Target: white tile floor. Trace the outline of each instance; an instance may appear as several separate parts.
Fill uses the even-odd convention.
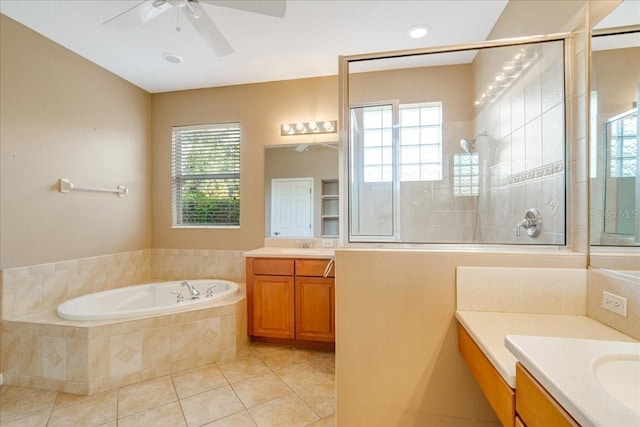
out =
[[[262,344],[252,344],[245,353],[234,359],[146,381],[90,396],[81,396],[10,386],[0,387],[0,424],[4,427],[59,426],[150,427],[154,426],[169,427],[273,426],[284,427],[311,426],[335,426],[335,353]]]

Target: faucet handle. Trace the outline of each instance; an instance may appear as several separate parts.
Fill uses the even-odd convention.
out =
[[[533,237],[537,237],[540,231],[542,223],[542,219],[540,214],[538,210],[534,208],[530,208],[525,214],[525,218],[516,225],[516,236],[520,237],[520,227],[524,228],[528,236]]]
[[[171,291],[171,294],[177,294],[177,298],[176,302],[178,302],[179,303],[184,301],[184,297],[182,293],[183,292],[177,291]]]
[[[216,283],[208,288],[206,293],[206,297],[213,297],[213,289],[217,287]]]

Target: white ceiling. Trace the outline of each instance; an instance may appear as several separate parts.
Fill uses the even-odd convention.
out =
[[[629,26],[636,26],[640,25],[640,1],[636,0],[625,0],[600,22],[593,29],[600,30]],[[616,49],[640,46],[640,33],[636,32],[630,34],[605,37],[593,37],[591,49],[595,51],[602,50]]]
[[[485,40],[506,5],[507,0],[410,0],[288,0],[285,18],[277,18],[206,4],[202,6],[236,51],[228,56],[216,57],[184,16],[179,17],[182,31],[176,32],[177,8],[167,11],[141,26],[125,31],[101,23],[142,2],[119,0],[0,0],[0,12],[151,93],[259,82],[331,75],[338,74],[338,56],[433,46],[451,45]],[[424,39],[414,40],[408,37],[407,30],[416,24],[428,24],[432,30]],[[166,52],[181,56],[185,61],[180,64],[171,64],[161,57]]]

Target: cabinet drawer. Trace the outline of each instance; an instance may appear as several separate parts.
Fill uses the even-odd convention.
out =
[[[323,277],[325,269],[330,261],[329,259],[295,259],[295,268],[296,276],[317,277]],[[331,268],[329,275],[327,277],[335,277],[335,262]]]
[[[464,328],[458,323],[458,336],[459,350],[470,370],[502,424],[504,426],[514,427],[515,419],[515,392],[504,380],[489,360]]]
[[[294,260],[288,259],[256,258],[252,259],[253,265],[253,274],[258,275],[292,276],[294,275]]]
[[[542,427],[546,426],[571,427],[578,427],[579,425],[562,407],[538,382],[520,363],[516,363],[516,381],[517,385],[516,400],[516,411],[520,417],[528,427]]]

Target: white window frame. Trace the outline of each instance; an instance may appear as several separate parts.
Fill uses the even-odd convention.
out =
[[[399,182],[416,181],[440,181],[443,177],[442,116],[442,102],[422,102],[409,104],[399,104],[398,122],[394,120],[397,115],[391,114],[391,122],[384,125],[385,120],[382,118],[382,125],[377,127],[363,128],[365,135],[369,131],[379,134],[379,144],[364,143],[364,150],[379,151],[378,156],[369,156],[363,154],[362,172],[364,176],[364,182],[392,182],[397,173],[393,169],[398,168],[397,175]],[[419,109],[432,109],[438,107],[438,116],[437,123],[423,123],[419,117],[418,124],[402,125],[403,111]],[[417,143],[407,143],[403,138],[403,134],[407,135],[410,130],[417,131]],[[436,129],[436,141],[425,139],[424,134],[427,129]],[[431,150],[437,149],[437,161],[431,160],[427,162],[427,150]],[[379,179],[371,179],[365,170],[374,168],[378,170]],[[399,137],[391,139],[391,144],[385,144],[385,140],[391,137],[394,127],[399,128]],[[405,170],[412,166],[418,169],[418,176],[410,176]],[[436,175],[429,177],[428,170],[429,166],[437,168]],[[372,157],[380,157],[380,162],[373,162],[366,160]],[[398,156],[396,163],[388,157]],[[370,108],[379,108],[373,104]]]
[[[219,123],[188,126],[175,126],[172,130],[172,228],[240,228],[240,123]],[[184,188],[187,183],[191,184],[193,192],[208,193],[204,197],[206,202],[227,199],[227,213],[222,215],[214,209],[214,220],[197,221],[197,213],[192,213],[190,218],[184,208],[185,196],[192,194]],[[185,165],[186,149],[198,160],[205,160],[199,170],[186,170],[190,167]],[[220,191],[227,194],[223,197],[213,193]],[[224,137],[224,145],[220,142]],[[194,138],[199,134],[200,139]]]

